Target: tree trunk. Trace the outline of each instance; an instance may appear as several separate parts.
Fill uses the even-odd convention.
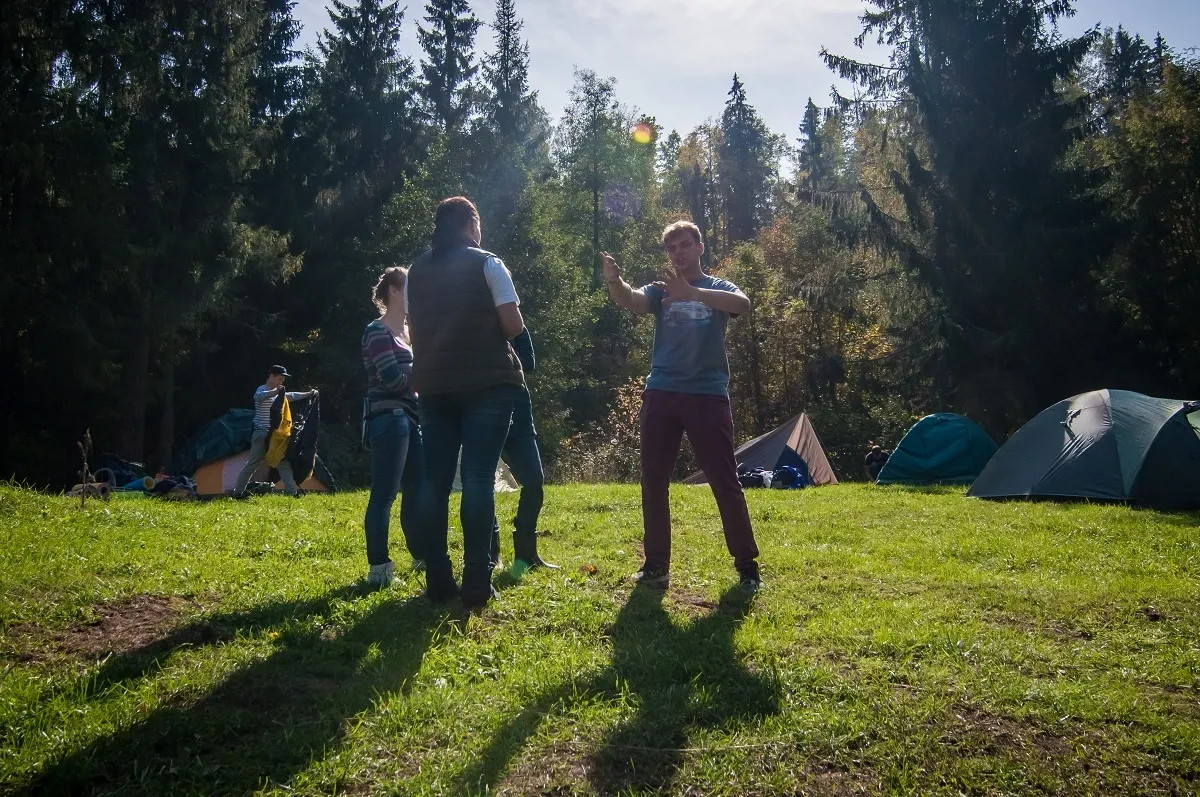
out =
[[[747,319],[750,329],[750,344],[749,349],[752,392],[752,396],[754,407],[755,435],[763,434],[764,430],[762,375],[760,358],[758,328],[752,311]]]
[[[122,395],[118,398],[123,403],[122,426],[120,435],[121,455],[133,461],[143,462],[145,453],[145,421],[148,387],[148,377],[151,343],[149,301],[143,297],[138,310],[134,327],[129,337],[129,348],[124,370]]]
[[[593,252],[592,285],[593,289],[597,288],[601,285],[600,274],[600,194],[598,185],[594,184],[593,191]]]
[[[0,387],[0,479],[6,479],[15,475],[15,463],[11,459],[11,424],[15,415],[14,411],[15,399],[18,395],[20,375],[15,348],[3,347],[0,351],[0,370],[5,376]]]
[[[161,407],[160,428],[157,447],[157,455],[153,463],[146,463],[150,467],[166,466],[170,462],[174,445],[175,421],[175,365],[172,353],[168,351],[163,353],[161,381]]]

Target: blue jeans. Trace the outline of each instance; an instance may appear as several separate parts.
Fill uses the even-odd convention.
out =
[[[544,474],[532,418],[531,402],[527,391],[518,401],[514,409],[513,420],[503,451],[504,460],[521,487],[517,512],[514,521],[514,543],[519,539],[523,545],[531,545],[535,538],[537,523],[544,500]],[[492,554],[494,559],[499,557],[499,524],[497,519],[493,527]]]
[[[371,566],[389,562],[389,529],[391,510],[398,492],[402,493],[400,523],[410,555],[415,559],[423,559],[423,533],[419,505],[423,466],[423,452],[421,429],[401,409],[391,413],[378,416],[368,420],[368,437],[371,453],[371,489],[364,522],[368,562]]]
[[[422,507],[428,532],[426,559],[429,575],[441,578],[450,571],[447,542],[448,505],[460,449],[462,490],[460,511],[464,543],[463,592],[486,591],[493,566],[489,554],[490,540],[495,514],[494,478],[501,451],[506,440],[515,404],[524,390],[521,386],[502,385],[464,393],[426,394],[419,398],[426,452]]]

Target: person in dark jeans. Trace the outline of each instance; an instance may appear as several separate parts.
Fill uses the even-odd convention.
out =
[[[733,283],[704,274],[700,264],[704,248],[698,227],[682,220],[665,228],[662,240],[674,270],[664,279],[636,290],[623,280],[619,266],[609,254],[603,253],[603,271],[610,295],[617,304],[636,313],[652,313],[655,319],[652,361],[640,412],[641,474],[645,562],[633,578],[640,584],[665,585],[669,580],[671,537],[669,482],[685,432],[717,501],[726,542],[744,589],[754,591],[761,587],[757,547],[738,474],[728,390],[729,370],[725,347],[725,331],[729,319],[750,311],[750,300]]]
[[[496,595],[491,582],[493,563],[489,551],[495,517],[494,474],[506,439],[516,404],[527,394],[521,364],[510,343],[525,328],[511,275],[498,256],[480,249],[481,225],[476,207],[465,197],[452,197],[439,204],[436,214],[431,249],[416,259],[409,270],[405,297],[414,352],[413,383],[418,395],[426,465],[421,491],[422,527],[429,532],[424,542],[427,596],[438,602],[460,593],[464,607],[480,608]],[[447,550],[448,503],[461,450],[461,515],[464,545],[461,594],[455,580]]]
[[[417,511],[423,468],[422,443],[417,401],[411,385],[413,355],[407,340],[403,296],[406,274],[403,268],[393,267],[386,270],[374,287],[372,298],[382,314],[366,326],[362,339],[362,356],[368,384],[364,407],[364,436],[371,452],[371,489],[364,521],[369,570],[367,580],[371,585],[390,586],[395,582],[394,565],[389,554],[389,530],[391,511],[398,492],[402,491],[400,521],[414,569],[423,567],[421,547],[420,519]]]
[[[544,475],[532,412],[531,396],[528,389],[514,407],[513,418],[503,450],[503,457],[521,487],[513,534],[514,557],[519,567],[530,569],[542,568],[558,569],[557,565],[550,564],[540,558],[537,547],[537,524],[544,497]],[[527,329],[511,342],[526,375],[536,370],[536,359],[531,337]],[[494,567],[499,567],[501,562],[499,523],[497,519],[493,525],[491,556]]]

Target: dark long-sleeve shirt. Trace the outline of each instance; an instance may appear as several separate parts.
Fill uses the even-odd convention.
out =
[[[536,369],[536,361],[534,349],[531,337],[527,327],[518,336],[511,341],[514,350],[521,363],[523,370],[526,374],[533,373]]]

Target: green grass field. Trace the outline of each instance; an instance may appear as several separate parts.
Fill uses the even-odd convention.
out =
[[[0,793],[239,794],[674,794],[678,795],[907,794],[1187,794],[1200,788],[1200,518],[1105,506],[978,502],[954,490],[912,491],[854,486],[749,494],[767,587],[752,599],[741,595],[708,489],[674,487],[675,557],[669,590],[632,589],[627,579],[640,563],[640,507],[636,486],[553,487],[548,492],[541,552],[564,569],[498,579],[502,598],[478,615],[424,601],[421,578],[407,573],[398,589],[366,592],[361,522],[366,493],[182,505],[130,498],[90,504],[0,486]],[[500,517],[511,517],[516,497],[503,495]]]

